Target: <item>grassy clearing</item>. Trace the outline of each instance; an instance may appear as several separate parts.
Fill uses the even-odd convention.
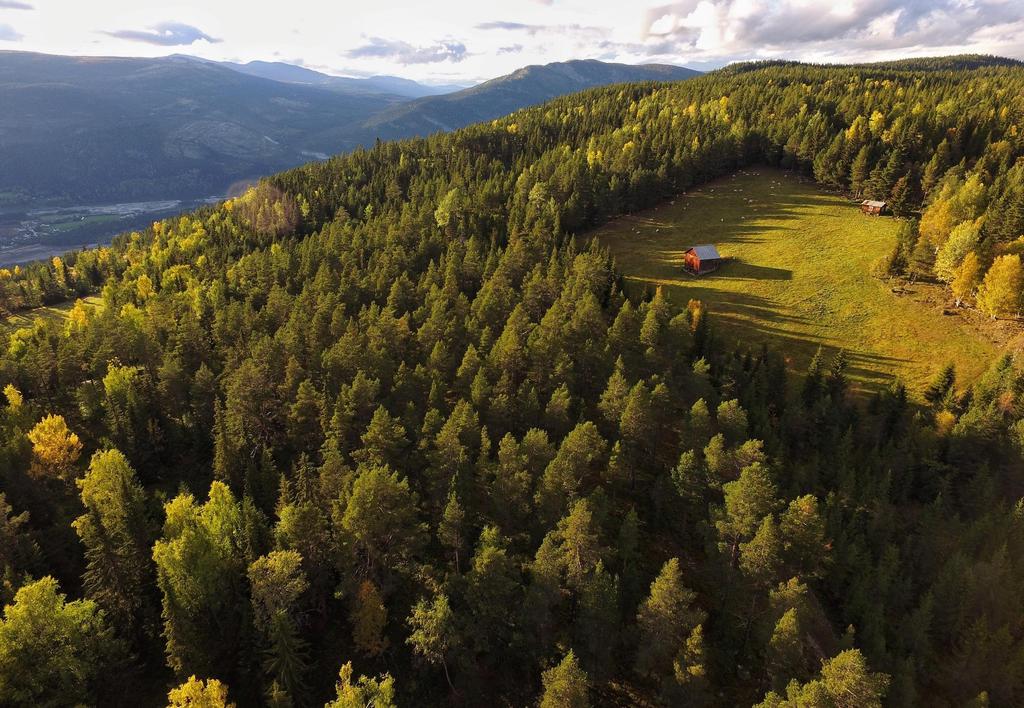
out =
[[[945,363],[955,362],[962,383],[978,377],[998,353],[1005,336],[971,313],[944,314],[944,293],[937,285],[915,284],[898,295],[891,284],[869,277],[870,264],[895,244],[897,221],[891,218],[863,216],[856,205],[838,196],[824,193],[790,173],[764,168],[754,168],[703,186],[650,211],[617,219],[595,233],[610,248],[632,288],[666,285],[671,299],[683,304],[692,297],[708,304],[718,332],[735,342],[759,347],[763,342],[783,352],[792,371],[803,372],[820,345],[827,356],[844,347],[850,360],[849,375],[856,391],[876,391],[898,377],[918,393]],[[682,254],[689,245],[714,243],[727,261],[718,272],[696,278],[681,271]]]
[[[34,320],[38,318],[64,320],[75,303],[75,299],[55,305],[43,307],[12,315],[0,319],[0,342],[6,341],[6,337],[18,329],[32,326]],[[88,307],[97,307],[103,300],[98,296],[90,296],[82,298]]]

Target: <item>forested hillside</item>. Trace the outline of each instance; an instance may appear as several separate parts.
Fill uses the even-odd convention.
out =
[[[284,169],[311,159],[318,153],[351,149],[354,145],[325,134],[340,122],[357,123],[403,99],[383,91],[342,93],[315,86],[286,83],[246,75],[225,67],[188,57],[140,58],[66,57],[23,52],[0,52],[0,163],[0,197],[4,203],[40,205],[49,200],[95,203],[223,195],[232,182]]]
[[[0,274],[0,304],[10,311],[99,291],[102,302],[12,333],[0,356],[5,403],[0,416],[0,601],[0,704],[209,705],[613,705],[1017,705],[1024,699],[1023,377],[1008,356],[968,390],[947,370],[916,405],[899,385],[859,406],[848,398],[844,356],[814,362],[800,386],[787,381],[783,352],[750,351],[715,334],[715,315],[696,301],[681,309],[658,292],[628,300],[609,256],[586,238],[588,228],[745,165],[763,162],[809,173],[827,187],[887,200],[907,221],[901,246],[881,267],[961,282],[975,269],[963,299],[1000,315],[1020,305],[1018,238],[1024,233],[1024,69],[984,65],[961,71],[794,65],[712,74],[674,85],[640,84],[592,90],[450,134],[378,146],[272,177],[237,199],[124,236],[108,247]]]
[[[253,179],[315,159],[373,144],[378,139],[409,138],[457,128],[591,87],[628,81],[684,79],[699,73],[692,70],[668,65],[625,65],[589,60],[528,67],[465,90],[449,85],[450,96],[432,96],[440,91],[394,77],[349,78],[330,76],[282,62],[218,63],[183,55],[153,58],[79,57],[0,51],[0,173],[0,204],[36,208],[51,203],[99,203],[223,196],[235,182]],[[405,103],[410,104],[400,112],[389,110]]]

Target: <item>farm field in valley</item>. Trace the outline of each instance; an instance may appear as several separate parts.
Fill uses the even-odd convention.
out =
[[[763,342],[783,353],[791,370],[803,373],[820,345],[828,361],[840,347],[846,350],[849,362],[848,375],[856,392],[874,392],[898,377],[918,395],[945,363],[956,364],[960,386],[978,377],[1004,348],[1010,348],[1019,337],[1018,324],[988,322],[975,311],[948,309],[947,297],[940,285],[924,283],[904,285],[870,277],[871,264],[895,245],[898,222],[895,218],[863,216],[858,206],[843,197],[823,192],[789,172],[757,166],[705,185],[651,210],[617,219],[594,232],[611,251],[632,289],[664,285],[671,300],[683,305],[691,298],[705,302],[711,312],[716,331],[731,342],[757,347]],[[726,261],[718,271],[698,278],[681,271],[684,250],[696,244],[715,244]]]

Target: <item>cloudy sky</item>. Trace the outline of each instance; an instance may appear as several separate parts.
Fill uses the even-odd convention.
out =
[[[687,0],[666,3],[641,0],[522,0],[491,4],[476,0],[289,0],[275,4],[250,0],[183,0],[164,2],[132,0],[0,0],[0,48],[70,54],[140,56],[186,53],[213,59],[286,61],[341,75],[393,74],[434,82],[472,82],[503,74],[527,64],[584,58],[631,63],[663,62],[708,69],[736,60],[780,57],[813,61],[863,61],[967,52],[990,53],[1024,59],[1024,0]]]

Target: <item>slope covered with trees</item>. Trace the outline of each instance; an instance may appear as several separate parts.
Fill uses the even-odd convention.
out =
[[[91,204],[222,195],[233,182],[284,169],[309,160],[315,153],[348,150],[356,144],[327,135],[339,121],[357,123],[403,99],[384,91],[343,93],[314,86],[280,82],[240,73],[226,67],[184,56],[155,58],[72,57],[20,52],[0,52],[0,159],[5,167],[0,175],[0,192],[6,205],[44,206],[50,201]]]
[[[815,706],[1014,704],[1024,695],[1024,610],[1018,589],[1024,580],[1021,375],[1007,357],[967,391],[946,370],[916,408],[899,385],[859,407],[848,401],[844,357],[814,361],[800,387],[789,384],[778,352],[745,350],[715,336],[714,316],[696,301],[679,310],[659,292],[628,300],[607,254],[574,233],[746,164],[762,161],[809,172],[827,186],[890,199],[901,213],[926,212],[905,238],[912,255],[934,242],[927,214],[948,200],[956,229],[978,226],[977,269],[998,274],[1014,222],[989,230],[1011,212],[1024,115],[1024,71],[1003,67],[950,71],[770,66],[671,85],[643,84],[593,90],[448,135],[376,147],[276,176],[237,199],[124,236],[113,245],[0,275],[3,307],[13,309],[99,290],[103,303],[12,333],[0,357],[6,403],[0,413],[0,703],[154,702],[252,705],[621,704]]]

